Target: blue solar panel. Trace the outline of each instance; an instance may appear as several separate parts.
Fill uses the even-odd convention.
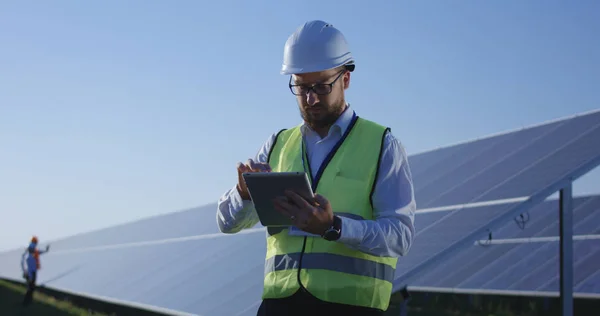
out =
[[[557,217],[559,204],[557,200],[552,199],[538,205],[523,215],[523,218],[515,218],[516,221],[525,221],[525,224],[518,224],[514,221],[510,221],[503,225],[493,230],[493,237],[499,239],[511,238],[542,237],[559,236],[559,223]],[[574,228],[574,234],[594,234],[594,230],[589,225],[598,228],[598,224],[587,220],[595,217],[588,217],[595,214],[600,214],[597,210],[600,206],[597,196],[589,196],[587,197],[578,197],[573,200],[574,214],[573,212]]]
[[[437,265],[413,281],[410,286],[486,290],[537,291],[558,291],[559,273],[559,244],[557,240],[537,242],[519,242],[516,238],[558,237],[558,200],[549,200],[533,208],[524,216],[525,222],[511,221],[502,226],[492,230],[492,242],[488,243],[483,238],[481,244],[474,244],[470,247],[454,254],[452,258]],[[598,287],[600,284],[595,283],[593,276],[600,272],[600,268],[597,264],[600,257],[600,240],[574,240],[574,285],[576,293],[581,293],[581,289]],[[574,199],[574,235],[586,235],[599,234],[600,228],[600,196],[578,198]],[[500,244],[492,243],[496,240],[503,241],[514,241],[514,243]],[[481,212],[486,213],[493,210],[482,209]],[[599,291],[589,293],[600,295]]]
[[[441,217],[434,222],[426,226],[422,224],[418,226],[416,238],[412,247],[419,250],[410,253],[410,255],[400,259],[397,266],[396,278],[401,279],[405,272],[416,267],[420,264],[429,259],[440,251],[450,246],[455,242],[464,237],[465,233],[480,227],[489,221],[489,218],[505,213],[511,204],[505,204],[486,207],[479,207],[455,211],[445,211],[439,212]],[[420,220],[423,215],[417,214],[415,222],[421,224]],[[424,214],[427,217],[432,215]]]
[[[417,201],[422,208],[451,205],[514,197],[529,196],[558,178],[563,177],[583,163],[598,156],[600,140],[600,112],[566,121],[524,130],[503,142],[499,143],[485,151],[472,161],[462,161],[462,157],[457,154],[454,158],[464,164],[438,178],[425,190],[416,192]],[[415,183],[426,180],[418,178]]]
[[[500,183],[495,189],[481,196],[480,200],[490,200],[510,197],[519,194],[526,196],[532,195],[540,189],[548,186],[562,178],[566,177],[575,169],[597,158],[600,150],[600,117],[595,128],[583,135],[576,137],[570,134],[573,138],[561,148],[550,153],[520,172],[517,176],[511,177]],[[561,144],[558,140],[555,142],[550,141],[544,145],[554,149]],[[498,170],[498,172],[506,172],[509,170]]]
[[[556,127],[565,123],[554,123],[503,135],[492,138],[493,141],[482,141],[465,146],[463,149],[454,153],[443,161],[429,168],[420,177],[416,177],[415,182],[415,192],[417,199],[425,207],[430,207],[431,204],[438,196],[473,177],[476,177],[490,167],[491,163],[497,161],[503,157],[533,142],[540,137],[556,129]],[[413,160],[408,160],[411,165]],[[456,204],[469,201],[462,201]]]
[[[141,242],[151,240],[184,237],[202,234],[219,233],[218,229],[215,223],[215,205],[207,205],[201,207],[172,213],[167,216],[157,216],[144,219],[133,222],[81,234],[57,241],[53,241],[52,246],[52,250],[68,249],[100,246],[133,242]],[[177,226],[177,230],[172,228]]]
[[[597,269],[598,263],[600,261],[600,257],[596,255],[594,260],[588,260],[589,265],[591,265],[591,268],[595,268],[596,272],[590,275],[590,277],[586,278],[584,282],[579,283],[573,290],[577,293],[600,293],[600,270]]]
[[[51,287],[63,288],[78,292],[115,298],[203,315],[235,315],[259,300],[262,291],[265,251],[265,232],[258,232],[240,235],[225,235],[215,238],[135,247],[126,247],[88,252],[57,252],[43,256],[43,265],[38,282]],[[18,256],[3,256],[1,270],[3,275],[15,278],[19,277]],[[81,268],[58,278],[53,277],[77,267]],[[243,260],[240,255],[243,251]]]
[[[448,147],[409,157],[420,211],[416,216],[417,238],[408,256],[400,258],[396,276],[397,286],[406,282],[413,286],[510,288],[554,288],[557,263],[556,241],[542,247],[538,244],[503,244],[486,247],[470,246],[465,249],[455,248],[459,244],[464,244],[469,234],[484,227],[492,228],[494,239],[534,236],[555,236],[557,232],[557,202],[538,206],[529,212],[530,220],[523,231],[513,222],[497,227],[491,225],[494,221],[511,215],[524,199],[517,199],[499,204],[463,207],[456,204],[529,196],[552,184],[600,157],[600,111],[583,116]],[[76,236],[52,243],[52,251],[44,257],[39,282],[59,288],[205,315],[255,315],[262,290],[265,250],[265,231],[259,231],[241,235],[219,235],[215,220],[216,204],[156,217]],[[585,275],[576,274],[577,289],[587,289],[598,294],[599,268],[591,262],[599,257],[593,241],[575,241],[576,270],[579,266]],[[575,234],[600,233],[597,223],[600,212],[593,211],[600,197],[576,200]],[[0,254],[0,276],[19,279],[21,273],[19,263],[22,250]],[[157,241],[144,246],[128,243]],[[442,260],[436,259],[442,253],[453,254]],[[186,240],[168,240],[188,236],[199,237]],[[117,247],[102,249],[92,247],[122,245]],[[589,256],[581,256],[581,251],[591,251]],[[432,207],[443,207],[439,210],[426,209]],[[548,277],[544,282],[535,278]]]
[[[438,242],[433,252],[434,244],[429,241],[427,246],[420,244],[419,249],[418,262],[415,266],[409,258],[409,263],[397,276],[396,289],[412,282],[427,270],[440,265],[442,261],[469,243],[472,239],[483,235],[485,226],[492,228],[503,220],[531,207],[564,185],[591,170],[600,163],[600,111],[561,123],[552,131],[534,141],[529,146],[515,151],[510,156],[498,158],[498,163],[490,162],[490,168],[478,173],[468,181],[455,185],[454,188],[439,196],[432,202],[424,201],[425,206],[449,205],[472,202],[494,201],[491,197],[500,198],[504,197],[525,196],[529,199],[515,206],[506,208],[503,212],[494,212],[485,223],[478,223],[478,227],[465,231],[459,238],[453,239],[449,238],[445,248]],[[499,195],[494,193],[507,191],[512,189],[513,194]],[[451,216],[459,216],[459,211]]]

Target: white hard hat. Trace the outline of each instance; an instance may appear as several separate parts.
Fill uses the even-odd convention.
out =
[[[287,40],[285,44],[281,74],[285,75],[306,73],[323,71],[348,64],[348,70],[354,71],[354,61],[347,42],[345,38],[341,32],[330,24],[320,20],[314,20],[305,23],[296,30]]]

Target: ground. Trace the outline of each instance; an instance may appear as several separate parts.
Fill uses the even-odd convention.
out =
[[[82,315],[109,316],[105,314],[96,313],[74,306],[66,301],[59,301],[49,296],[36,292],[34,295],[34,301],[30,306],[26,307],[21,305],[26,290],[24,286],[17,285],[0,280],[0,314],[8,316],[21,316],[36,315],[53,316]]]

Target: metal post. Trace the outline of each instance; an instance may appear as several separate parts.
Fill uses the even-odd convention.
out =
[[[400,316],[406,316],[410,315],[407,313],[409,312],[408,307],[408,301],[410,300],[405,300],[401,302],[400,309]]]
[[[573,210],[572,187],[572,182],[560,190],[559,218],[560,224],[560,295],[562,316],[573,316],[573,227]]]

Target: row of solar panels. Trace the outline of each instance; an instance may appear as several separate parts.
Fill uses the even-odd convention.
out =
[[[211,235],[183,240],[160,240],[143,245],[123,244],[107,249],[56,250],[44,258],[40,282],[61,288],[203,315],[255,315],[262,288],[263,262],[265,254],[265,233],[261,230],[241,235]],[[492,241],[485,239],[454,255],[450,260],[438,263],[435,268],[416,279],[410,286],[415,287],[527,291],[558,291],[558,241],[510,241],[515,238],[558,236],[558,202],[550,200],[534,208],[525,216],[526,222],[510,221],[492,232]],[[445,218],[449,213],[444,211],[417,215],[418,222],[431,228],[416,240],[414,251],[399,263],[397,276],[402,277],[403,267],[419,261],[421,251],[433,244],[441,243],[449,237],[463,234],[479,221],[498,210],[497,205],[464,210]],[[576,240],[574,250],[575,278],[575,292],[600,295],[600,247],[597,240]],[[575,199],[574,234],[578,236],[600,236],[600,195]],[[1,275],[16,278],[21,274],[18,265],[20,252],[13,252],[0,257]],[[214,212],[212,208],[197,211],[206,222],[212,219]]]
[[[409,157],[420,211],[416,218],[418,235],[410,254],[399,261],[397,273],[398,284],[407,283],[412,287],[483,289],[556,290],[557,256],[556,242],[494,244],[496,239],[552,234],[556,236],[557,202],[548,202],[529,211],[530,221],[523,231],[512,220],[518,207],[523,206],[527,197],[539,193],[572,175],[577,176],[596,165],[600,152],[600,112],[437,150]],[[52,243],[52,252],[45,256],[39,280],[49,286],[183,311],[201,315],[254,315],[260,299],[265,251],[265,233],[261,228],[233,236],[218,234],[215,219],[216,205],[157,217],[65,239]],[[576,292],[598,293],[598,268],[589,262],[599,259],[593,241],[575,241]],[[576,199],[575,234],[597,235],[598,225],[592,224],[598,204],[598,197]],[[19,278],[21,250],[0,254],[0,276]],[[470,233],[490,227],[493,236],[491,244],[477,245],[467,238]],[[508,225],[501,228],[492,225],[498,218]],[[484,202],[479,206],[458,204]],[[441,260],[440,253],[453,254]],[[494,204],[489,201],[508,199]],[[533,270],[530,264],[539,264]],[[469,247],[458,248],[460,243]]]
[[[600,151],[600,111],[572,118],[558,121],[492,137],[409,156],[409,161],[414,181],[416,197],[419,209],[439,207],[494,200],[530,196],[540,189],[557,180],[570,174],[573,170],[586,165],[591,169]],[[58,247],[76,248],[116,243],[130,242],[186,236],[201,233],[218,233],[214,220],[203,221],[197,211],[184,211],[163,216],[151,218],[69,238],[54,244]],[[194,223],[179,227],[184,222]],[[426,227],[420,223],[416,223],[420,228]]]

